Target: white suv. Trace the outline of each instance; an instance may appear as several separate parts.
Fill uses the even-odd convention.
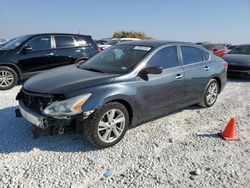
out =
[[[109,47],[121,42],[132,41],[137,41],[142,39],[134,38],[113,38],[113,39],[109,41],[105,44],[101,45],[99,45],[97,46],[103,50]]]

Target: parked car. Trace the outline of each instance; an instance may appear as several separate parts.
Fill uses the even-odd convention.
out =
[[[61,66],[72,64],[77,60],[75,59],[92,57],[94,55],[98,52],[98,48],[96,44],[92,39],[91,36],[83,35],[72,34],[50,33],[42,34],[27,35],[16,38],[0,48],[0,90],[4,90],[9,89],[13,87],[17,84],[19,80],[23,80],[29,78],[34,75],[42,71],[43,71]]]
[[[119,43],[121,42],[136,41],[140,40],[142,39],[134,38],[113,38],[113,39],[108,41],[104,44],[103,45],[99,45],[99,47],[103,50],[109,47]]]
[[[109,40],[105,40],[102,39],[98,40],[93,40],[95,41],[97,45],[102,45],[106,44]]]
[[[5,39],[1,39],[0,37],[0,45],[7,42],[9,40]]]
[[[102,51],[105,45],[111,40],[113,39],[101,39],[99,40],[94,40],[96,43],[99,49],[99,51]]]
[[[200,45],[202,46],[213,53],[217,56],[221,57],[227,54],[228,52],[228,48],[227,50],[226,44],[216,44],[208,43],[204,43]]]
[[[215,56],[205,49],[197,45],[191,43],[158,41],[135,41],[120,43],[101,52],[85,62],[49,71],[38,75],[26,81],[16,98],[19,103],[19,108],[16,112],[17,116],[22,116],[34,125],[35,135],[39,135],[36,130],[57,130],[61,133],[70,127],[81,127],[89,141],[100,148],[112,146],[121,140],[129,126],[144,122],[168,113],[191,105],[198,104],[204,107],[209,107],[213,106],[219,94],[225,86],[226,80],[226,71],[227,63],[222,59]]]
[[[201,45],[205,42],[197,42],[194,44]]]
[[[0,44],[0,48],[12,41],[16,39],[14,37],[13,39],[7,40],[3,42]]]
[[[230,53],[227,55],[222,57],[228,62],[228,75],[230,76],[234,76],[250,78],[250,44],[246,44],[244,45],[240,45],[232,49]]]
[[[227,47],[228,51],[228,53],[233,49],[238,46],[236,45],[232,45]]]

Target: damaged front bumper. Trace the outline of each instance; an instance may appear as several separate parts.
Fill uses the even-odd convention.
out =
[[[86,112],[83,113],[76,116],[69,117],[65,118],[57,119],[59,118],[45,116],[36,112],[33,111],[26,107],[22,100],[19,100],[19,107],[20,108],[16,109],[16,117],[23,117],[32,124],[42,129],[46,129],[50,127],[65,127],[74,126],[75,123],[74,122],[78,120],[81,121],[89,117],[89,115],[93,113],[94,112],[93,110]]]

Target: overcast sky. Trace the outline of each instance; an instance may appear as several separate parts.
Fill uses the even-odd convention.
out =
[[[87,34],[91,35],[96,39],[107,37],[111,37],[113,32],[120,30],[137,31],[142,31],[156,39],[173,40],[198,42],[199,41],[226,42],[237,44],[242,43],[250,43],[250,0],[136,0],[75,0],[0,0],[0,38],[11,38],[26,34],[46,32],[62,32]]]

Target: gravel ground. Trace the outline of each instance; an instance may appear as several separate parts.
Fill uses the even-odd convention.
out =
[[[8,91],[0,91],[0,187],[76,187],[192,187],[249,187],[250,181],[250,81],[238,80],[230,80],[214,107],[204,109],[194,106],[188,108],[154,121],[136,127],[129,130],[122,141],[113,147],[101,150],[97,150],[79,135],[50,136],[32,139],[30,124],[22,118],[15,118],[14,111],[16,105],[15,96],[21,86]],[[218,137],[217,133],[224,128],[232,115],[236,117],[237,125],[237,133],[240,137],[240,141],[227,142]]]

